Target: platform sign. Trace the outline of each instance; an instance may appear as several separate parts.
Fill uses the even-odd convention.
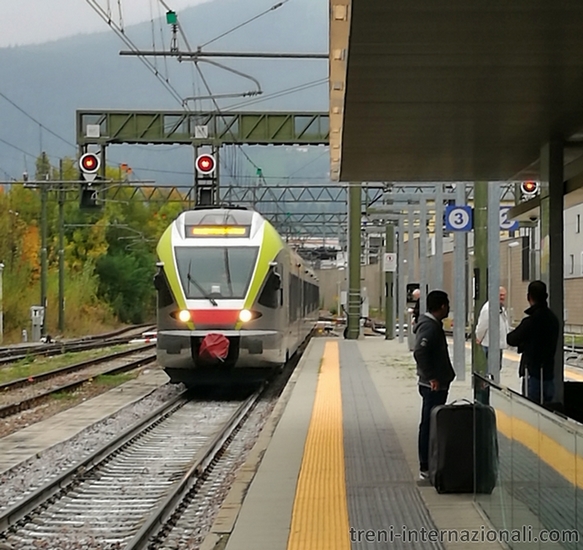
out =
[[[395,272],[397,267],[397,254],[395,253],[385,253],[384,256],[384,272]]]
[[[500,209],[500,229],[503,231],[517,231],[519,228],[519,222],[516,220],[512,220],[508,219],[508,213],[511,207],[507,206],[501,206]]]
[[[471,206],[448,205],[445,210],[445,226],[447,231],[463,231],[467,232],[472,230],[473,214]]]

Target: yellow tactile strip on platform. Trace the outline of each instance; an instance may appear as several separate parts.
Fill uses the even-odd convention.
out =
[[[319,375],[315,399],[294,501],[290,534],[288,542],[288,550],[350,550],[348,511],[347,507],[342,419],[342,404],[340,378],[339,351],[338,342],[327,342],[325,348]]]

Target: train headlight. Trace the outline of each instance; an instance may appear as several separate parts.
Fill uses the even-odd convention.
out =
[[[240,311],[239,316],[239,320],[244,323],[248,322],[249,321],[255,316],[253,314],[250,310],[244,309]]]
[[[191,320],[191,315],[189,310],[181,310],[178,314],[178,316],[179,320],[185,323]]]

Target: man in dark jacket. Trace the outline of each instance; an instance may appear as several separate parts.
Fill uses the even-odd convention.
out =
[[[524,312],[528,315],[521,322],[518,327],[507,335],[507,344],[518,348],[518,352],[522,354],[518,373],[523,376],[528,374],[527,389],[527,398],[539,403],[547,403],[552,401],[554,396],[554,360],[559,334],[559,320],[547,305],[547,292],[545,283],[541,281],[534,281],[529,284],[527,297],[530,307]],[[542,397],[541,394],[541,379],[542,381]]]
[[[428,471],[429,437],[430,415],[433,408],[446,402],[450,384],[456,376],[450,360],[446,338],[441,321],[449,315],[449,301],[448,296],[444,291],[436,290],[429,293],[427,297],[427,312],[420,316],[414,330],[416,335],[414,351],[414,356],[417,364],[418,386],[422,401],[421,421],[419,427],[418,448],[419,452],[420,474],[421,479],[427,479],[429,475]]]

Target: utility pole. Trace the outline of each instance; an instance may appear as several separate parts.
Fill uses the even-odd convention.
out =
[[[58,329],[61,334],[64,330],[65,323],[64,314],[64,286],[65,274],[64,251],[64,211],[65,193],[63,183],[63,166],[62,159],[59,160],[59,177],[60,181],[59,186],[58,204],[59,224],[59,236],[58,243],[59,249],[58,253],[59,261],[59,277],[58,300],[59,304],[58,319]]]
[[[454,317],[454,326],[453,330],[454,338],[454,366],[458,381],[465,381],[466,370],[465,347],[466,315],[466,276],[467,274],[465,265],[467,254],[467,232],[456,231],[454,237],[454,278],[453,293]],[[466,206],[466,199],[465,184],[461,183],[456,183],[456,206]]]
[[[488,190],[488,286],[489,317],[488,321],[489,347],[487,371],[496,383],[500,383],[500,338],[493,335],[500,335],[500,316],[495,313],[498,312],[500,280],[500,191],[498,183],[488,183]]]
[[[473,371],[485,376],[487,371],[487,366],[485,355],[475,340],[475,328],[481,308],[487,299],[488,259],[488,182],[475,182],[474,187],[474,290],[475,297],[474,302],[474,314],[472,330],[472,359]]]
[[[348,265],[349,269],[348,278],[347,309],[348,316],[347,321],[347,335],[348,339],[358,339],[360,335],[361,295],[360,269],[361,253],[361,183],[351,183],[349,189],[348,211],[349,215],[348,226],[348,237],[349,241],[348,258]]]
[[[47,261],[47,207],[48,191],[50,174],[48,173],[40,174],[42,179],[44,180],[41,184],[41,294],[40,305],[44,308],[43,313],[43,320],[41,324],[41,336],[46,335],[47,303],[47,272],[48,268]],[[42,152],[43,162],[43,168],[46,164],[46,153]]]
[[[405,265],[404,242],[404,216],[400,216],[398,223],[398,234],[397,257],[397,271],[398,293],[398,302],[397,306],[398,312],[397,316],[399,324],[399,343],[404,343],[404,326],[406,321],[405,317],[406,301],[406,288]]]
[[[385,272],[385,339],[391,340],[394,339],[395,320],[393,306],[394,284],[394,272],[388,270],[388,266],[384,265],[383,268]],[[389,223],[386,226],[385,242],[386,240],[385,249],[387,253],[394,253],[394,228],[393,224]]]

